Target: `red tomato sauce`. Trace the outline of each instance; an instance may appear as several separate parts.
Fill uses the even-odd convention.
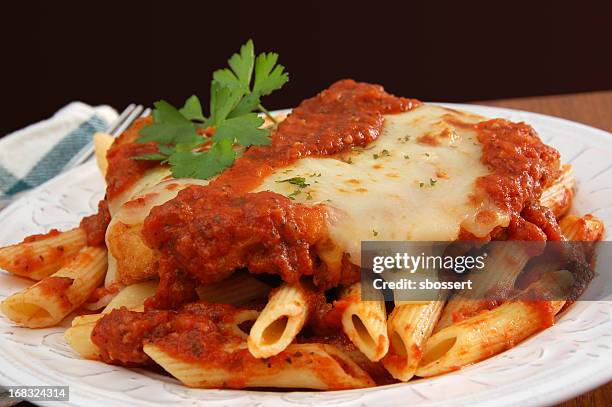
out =
[[[37,234],[31,235],[23,239],[23,243],[30,243],[47,239],[48,238],[57,236],[61,233],[59,230],[55,229],[51,229],[50,231],[44,234]]]
[[[80,223],[79,227],[85,231],[88,246],[105,246],[105,235],[109,222],[110,224],[111,217],[106,200],[101,200],[98,205],[98,213],[83,218]]]
[[[554,217],[542,208],[535,208],[543,189],[553,183],[560,173],[559,152],[553,148],[544,144],[532,127],[524,123],[515,123],[502,119],[493,119],[478,123],[474,126],[478,134],[478,139],[482,146],[482,161],[493,173],[478,179],[477,183],[499,207],[508,211],[511,215],[511,223],[508,229],[507,239],[518,240],[559,240],[561,236],[560,230]],[[526,217],[520,215],[526,209]]]
[[[136,140],[139,136],[140,130],[146,125],[152,122],[151,117],[139,119],[114,142],[107,153],[108,166],[106,176],[107,189],[106,192],[107,199],[112,200],[122,193],[142,177],[146,171],[158,165],[159,161],[134,160],[133,158],[139,156],[158,152],[155,142],[143,143],[137,143]]]
[[[50,276],[37,283],[37,287],[40,289],[43,296],[58,298],[60,307],[65,310],[68,310],[72,308],[72,304],[66,296],[66,291],[71,287],[74,282],[73,278],[67,277]]]

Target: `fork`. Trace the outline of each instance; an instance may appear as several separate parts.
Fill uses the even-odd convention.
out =
[[[114,137],[117,137],[124,131],[138,118],[147,117],[150,113],[152,111],[148,108],[145,109],[142,105],[136,105],[132,103],[124,109],[117,119],[110,124],[106,131]],[[60,172],[64,172],[81,164],[90,158],[94,152],[94,146],[93,141],[90,141],[76,154],[68,161]]]

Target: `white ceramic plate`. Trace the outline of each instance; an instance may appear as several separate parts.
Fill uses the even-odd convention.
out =
[[[550,405],[580,394],[612,380],[612,295],[601,301],[580,302],[573,305],[557,324],[504,353],[458,372],[435,378],[368,389],[331,392],[271,392],[188,389],[171,378],[138,369],[132,370],[80,359],[67,345],[63,337],[65,326],[38,330],[15,327],[3,316],[0,320],[0,385],[70,385],[70,404],[93,406],[164,406],[170,403],[187,406],[196,404],[217,405],[353,405],[408,406],[470,405],[505,406]],[[531,124],[545,141],[560,150],[563,162],[574,164],[578,183],[578,192],[573,209],[576,213],[593,213],[612,229],[612,134],[573,122],[542,115],[505,109],[467,105],[448,105],[490,117],[502,117]],[[63,229],[75,226],[83,215],[95,212],[98,202],[104,193],[104,183],[92,161],[46,183],[0,212],[0,246],[13,243],[32,233],[41,233],[53,228]],[[29,284],[25,281],[0,272],[0,300]],[[47,404],[57,406],[57,401]]]

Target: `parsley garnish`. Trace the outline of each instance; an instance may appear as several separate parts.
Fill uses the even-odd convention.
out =
[[[275,181],[278,183],[290,183],[290,184],[298,186],[300,188],[305,188],[309,186],[310,186],[310,184],[305,182],[307,180],[303,177],[292,177],[294,178],[283,179],[285,180]]]
[[[437,181],[437,179],[430,178],[429,181],[429,187],[432,187],[436,185]],[[426,184],[423,182],[419,182],[419,187],[421,188],[425,187]]]
[[[387,157],[391,155],[387,149],[383,149],[380,153],[376,154],[378,153],[373,154],[373,157],[374,159],[378,159],[380,157]]]
[[[299,189],[294,190],[292,193],[288,195],[288,198],[294,200],[296,196],[297,196],[303,192]]]
[[[397,138],[397,140],[401,142],[401,143],[405,143],[410,140],[411,136],[407,135],[406,136]]]
[[[296,196],[301,194],[303,189],[311,185],[311,184],[307,183],[305,177],[294,177],[286,179],[277,181],[275,182],[280,183],[288,183],[297,186],[298,188],[288,195],[288,198],[294,200]],[[309,190],[306,194],[306,200],[312,200],[313,198]],[[311,177],[318,176],[316,175],[320,173],[312,173]]]
[[[189,98],[180,110],[165,101],[159,101],[154,104],[153,123],[142,128],[138,142],[157,142],[158,152],[133,158],[137,160],[157,160],[170,163],[173,177],[180,178],[190,177],[205,179],[211,178],[233,164],[237,154],[234,150],[235,143],[244,147],[270,145],[269,130],[260,128],[265,121],[254,112],[258,110],[269,116],[268,112],[261,104],[261,98],[282,87],[289,79],[282,65],[277,64],[278,55],[274,53],[263,53],[255,57],[253,41],[250,40],[240,48],[240,54],[234,54],[228,61],[229,67],[214,72],[210,92],[210,113],[208,118],[204,116],[199,98],[194,95]],[[200,135],[199,130],[214,128],[214,134],[211,138]]]

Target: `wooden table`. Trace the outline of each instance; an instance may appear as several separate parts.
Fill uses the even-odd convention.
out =
[[[504,107],[541,113],[568,119],[612,132],[612,91],[593,92],[564,95],[510,99],[473,102],[477,104]],[[612,382],[611,382],[592,391],[558,405],[558,407],[599,406],[612,406]]]
[[[584,93],[550,96],[521,98],[474,102],[477,104],[504,107],[541,113],[560,117],[589,125],[612,132],[612,90],[606,91]]]

